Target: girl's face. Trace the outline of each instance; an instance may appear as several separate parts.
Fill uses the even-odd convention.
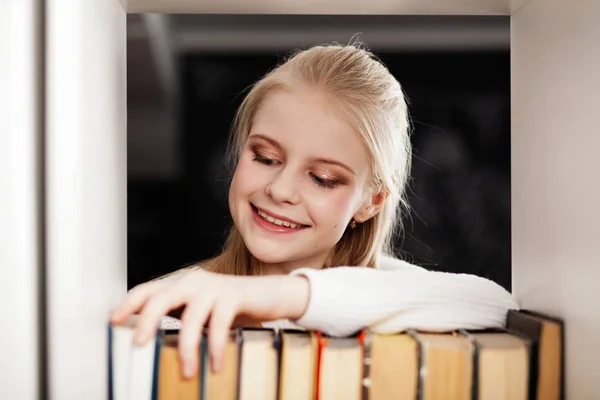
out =
[[[371,176],[367,150],[356,133],[329,107],[323,96],[316,91],[289,92],[279,90],[268,93],[255,116],[249,136],[236,169],[229,192],[229,206],[234,222],[250,252],[258,259],[269,264],[275,264],[286,272],[299,267],[322,268],[329,252],[339,240],[353,217],[363,221],[371,209]]]

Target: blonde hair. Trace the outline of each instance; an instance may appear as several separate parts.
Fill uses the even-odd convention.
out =
[[[277,89],[290,90],[301,88],[309,88],[317,90],[326,97],[345,120],[357,133],[369,152],[374,186],[378,189],[386,191],[389,195],[379,213],[354,229],[347,228],[342,237],[332,250],[324,267],[331,267],[344,265],[375,267],[378,262],[378,256],[383,253],[393,254],[393,239],[396,228],[401,229],[402,211],[408,209],[405,192],[411,161],[411,148],[409,136],[409,121],[407,107],[401,86],[384,65],[368,51],[356,45],[342,45],[335,44],[315,47],[294,53],[284,62],[268,73],[252,87],[239,108],[234,120],[229,146],[230,161],[236,166],[252,126],[253,119],[262,101],[269,92]],[[251,254],[234,224],[231,230],[218,262],[207,268],[212,271],[236,275],[259,275],[264,273],[264,265]]]

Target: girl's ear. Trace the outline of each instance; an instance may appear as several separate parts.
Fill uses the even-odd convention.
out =
[[[389,195],[387,188],[383,188],[374,194],[369,196],[365,203],[354,216],[354,220],[358,223],[362,223],[372,218],[379,213]]]

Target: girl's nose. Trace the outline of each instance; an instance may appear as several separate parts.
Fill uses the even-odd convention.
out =
[[[282,203],[294,204],[298,203],[299,199],[298,183],[294,173],[290,169],[282,168],[265,187],[265,190],[268,196],[272,198],[275,202]]]

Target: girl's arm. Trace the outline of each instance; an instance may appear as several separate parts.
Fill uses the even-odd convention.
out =
[[[200,269],[195,269],[163,279],[136,286],[110,316],[113,323],[121,323],[133,313],[139,313],[134,341],[141,346],[154,334],[161,318],[170,311],[184,307],[178,347],[186,376],[192,376],[198,365],[198,350],[201,330],[209,319],[208,343],[213,368],[218,369],[221,363],[228,332],[236,317],[243,316],[258,321],[269,321],[287,318],[308,329],[320,330],[331,335],[347,335],[366,327],[381,333],[396,332],[411,328],[426,330],[451,330],[459,328],[479,328],[503,326],[507,310],[519,307],[509,293],[493,282],[476,276],[431,272],[402,265],[406,268],[391,270],[357,267],[340,267],[324,270],[304,269],[296,270],[289,276],[240,277],[216,274]]]
[[[307,277],[310,287],[310,296],[306,310],[296,323],[304,328],[318,330],[334,336],[349,335],[367,326],[376,333],[388,333],[397,332],[410,328],[435,331],[447,331],[461,328],[472,329],[504,326],[507,310],[518,309],[518,305],[510,293],[493,281],[472,275],[428,271],[420,268],[405,268],[393,270],[381,270],[363,267],[338,267],[324,270],[299,269],[290,274]]]

